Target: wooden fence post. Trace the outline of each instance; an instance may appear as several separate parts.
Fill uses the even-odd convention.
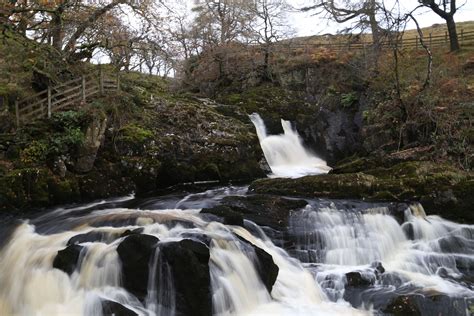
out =
[[[416,36],[415,39],[415,49],[417,52],[418,48],[418,39],[419,41],[418,36]]]
[[[448,43],[448,33],[449,32],[445,31],[445,43]]]
[[[461,39],[461,44],[465,43],[464,42],[464,31],[465,30],[461,29],[461,37],[460,35]]]
[[[120,73],[117,73],[117,80],[116,78],[117,84],[117,91],[120,91]]]
[[[433,47],[432,46],[432,33],[429,33],[429,48]]]
[[[51,116],[52,110],[51,106],[52,106],[51,90],[51,86],[49,85],[48,84],[48,89],[47,93],[48,93],[47,99],[48,105],[48,118],[52,117]]]
[[[86,80],[84,75],[82,75],[82,101],[85,102],[86,100]]]
[[[20,119],[19,106],[19,102],[17,98],[15,101],[15,107],[16,119],[17,127],[21,126],[20,125]]]

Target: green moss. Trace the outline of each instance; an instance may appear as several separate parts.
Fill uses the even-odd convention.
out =
[[[47,144],[42,141],[33,140],[29,145],[20,152],[20,159],[22,163],[27,164],[34,164],[43,163],[45,160],[47,156],[48,152],[48,144]]]
[[[120,133],[119,139],[126,142],[131,143],[142,143],[146,141],[148,139],[153,137],[154,135],[152,131],[140,126],[135,123],[131,123],[127,125],[120,129],[119,133]]]

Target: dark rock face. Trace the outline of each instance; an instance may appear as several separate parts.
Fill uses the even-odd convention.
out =
[[[163,244],[160,248],[160,253],[162,260],[168,263],[171,268],[171,272],[176,292],[176,309],[179,315],[193,315],[206,316],[212,314],[212,302],[210,278],[209,267],[209,257],[210,259],[209,249],[205,244],[188,239],[185,239],[178,242],[172,242]]]
[[[270,294],[279,272],[279,268],[274,262],[272,256],[262,249],[258,247],[254,246],[255,253],[257,257],[258,261],[257,266],[257,270],[261,279]]]
[[[422,315],[415,301],[414,300],[413,296],[408,296],[402,295],[404,296],[399,296],[392,300],[386,307],[382,312],[389,313],[396,315],[400,315],[415,316]]]
[[[290,199],[277,196],[267,195],[253,195],[251,196],[231,196],[223,199],[222,203],[229,208],[235,213],[240,214],[243,218],[248,219],[262,226],[268,226],[277,229],[286,228],[288,225],[289,212],[298,210],[304,207],[308,204],[307,201],[299,199]]]
[[[319,111],[313,116],[302,121],[298,126],[298,131],[308,145],[325,158],[331,166],[338,161],[359,151],[362,147],[360,133],[362,122],[361,112],[350,109],[339,108],[334,110],[325,107],[321,107]]]
[[[69,275],[73,273],[76,268],[80,263],[79,262],[81,251],[85,248],[81,246],[73,244],[75,245],[70,245],[66,248],[62,250],[58,251],[58,253],[55,258],[53,262],[53,267],[61,270],[65,272]]]
[[[122,263],[122,270],[123,284],[124,288],[143,301],[146,297],[147,293],[147,287],[149,275],[149,263],[154,254],[159,239],[153,236],[141,234],[133,234],[125,238],[117,248],[118,255]]]
[[[350,272],[345,274],[347,282],[346,286],[353,287],[366,287],[372,285],[373,285],[374,280],[373,279],[369,279],[365,277],[359,272]]]
[[[116,302],[108,300],[104,300],[101,302],[102,306],[102,312],[104,316],[138,316],[138,314],[131,310]]]
[[[228,225],[232,225],[243,226],[244,224],[242,215],[238,212],[233,211],[230,207],[224,205],[221,205],[210,208],[206,208],[202,209],[200,213],[203,214],[211,214],[216,216],[222,218],[224,224]]]

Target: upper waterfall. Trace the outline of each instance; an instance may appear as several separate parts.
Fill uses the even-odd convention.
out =
[[[326,162],[320,158],[308,152],[304,147],[301,139],[298,133],[292,127],[290,122],[282,119],[281,123],[284,133],[279,135],[267,135],[265,124],[259,114],[254,113],[249,116],[256,129],[258,138],[265,157],[272,171],[272,176],[277,177],[288,177],[295,178],[312,174],[321,174],[328,173],[331,168],[327,166]]]

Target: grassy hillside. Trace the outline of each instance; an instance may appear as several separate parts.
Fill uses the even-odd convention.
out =
[[[283,41],[284,44],[290,43],[293,45],[322,45],[345,44],[350,41],[354,42],[367,43],[371,42],[371,34],[363,34],[359,36],[342,34],[338,35],[328,35],[316,35],[312,36],[295,38],[287,41]],[[466,37],[463,43],[467,46],[472,47],[474,46],[474,33],[474,21],[458,22],[457,25],[457,29],[459,38],[461,41],[461,30],[466,34],[470,34],[470,39]],[[447,31],[447,28],[445,24],[435,24],[429,27],[421,28],[425,38],[428,39],[430,34],[431,34],[433,38],[442,37],[440,40],[444,39]],[[416,29],[410,29],[405,31],[402,37],[402,41],[414,41],[418,37],[418,33]]]

